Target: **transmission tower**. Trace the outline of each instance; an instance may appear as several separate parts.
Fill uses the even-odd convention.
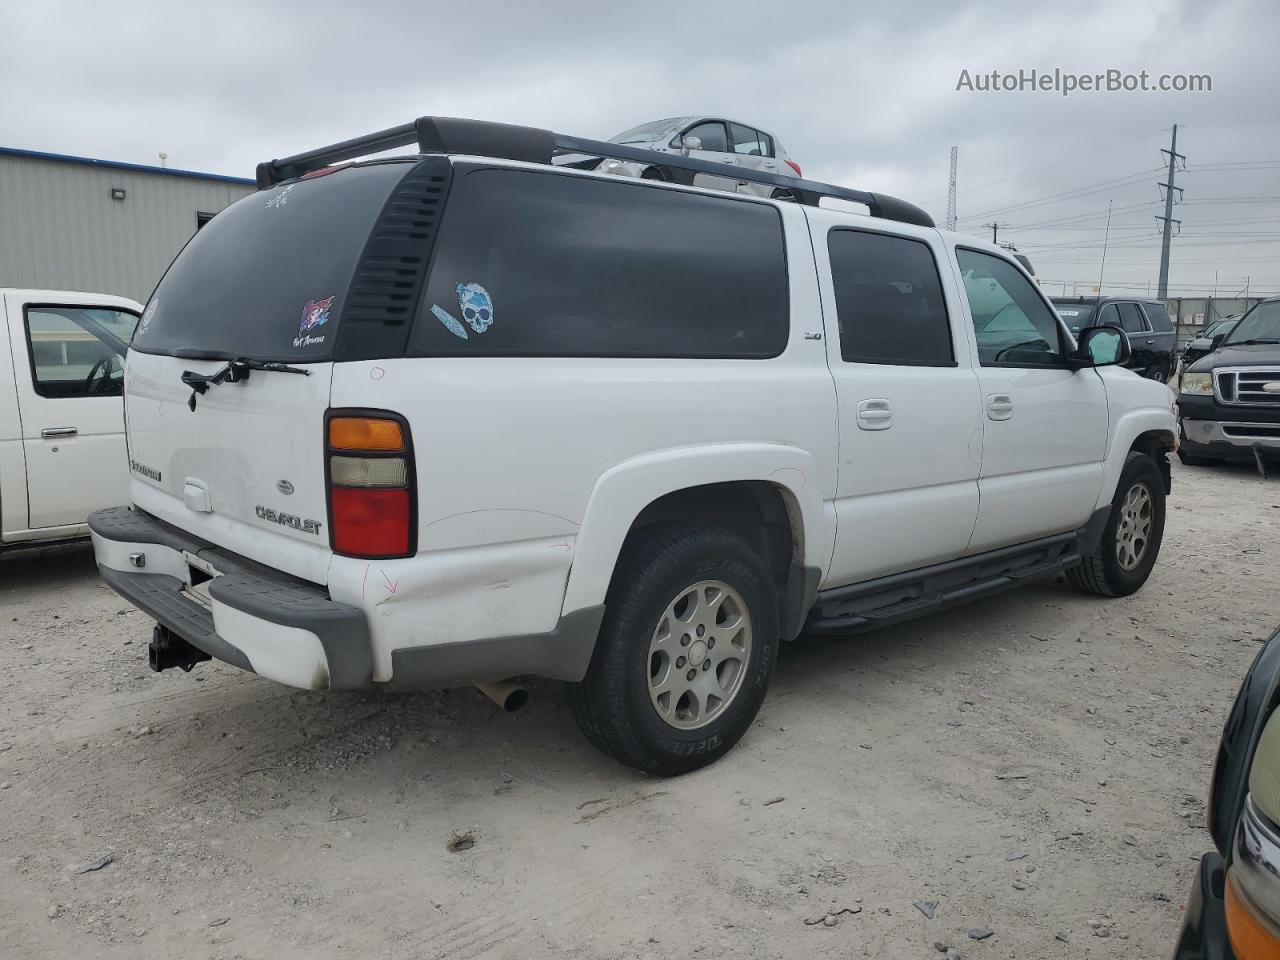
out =
[[[958,146],[952,146],[950,152],[950,173],[946,220],[946,230],[955,231],[957,227],[957,176]]]
[[[1170,248],[1174,225],[1180,227],[1181,221],[1172,219],[1175,190],[1180,203],[1183,190],[1175,185],[1175,175],[1177,168],[1177,160],[1181,159],[1185,163],[1186,157],[1176,152],[1177,125],[1173,124],[1171,146],[1167,151],[1162,148],[1161,153],[1167,153],[1169,157],[1167,181],[1158,185],[1165,188],[1165,212],[1163,217],[1157,215],[1156,220],[1163,223],[1163,232],[1157,296],[1161,299],[1167,298],[1168,277],[1170,261]]]

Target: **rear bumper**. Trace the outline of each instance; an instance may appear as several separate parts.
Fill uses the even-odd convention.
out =
[[[1224,896],[1225,882],[1225,862],[1218,853],[1212,852],[1203,857],[1192,886],[1173,960],[1236,960],[1227,933]]]
[[[291,686],[309,689],[356,689],[374,684],[375,658],[368,613],[359,607],[335,601],[324,587],[295,578],[210,544],[134,507],[116,507],[92,513],[88,521],[101,574],[109,586],[193,646],[215,658]],[[391,677],[379,676],[378,684],[399,689],[433,689],[493,681],[528,674],[578,681],[586,674],[605,608],[596,605],[563,615],[550,632],[395,647],[390,651]],[[188,596],[193,577],[192,557],[221,574],[208,582],[209,608]]]
[[[288,576],[207,543],[135,508],[119,507],[94,512],[88,520],[103,581],[128,600],[195,647],[217,659],[292,686],[308,689],[349,689],[367,686],[371,682],[373,665],[367,620],[362,610],[332,601],[324,588]],[[221,573],[207,584],[211,607],[200,604],[188,595],[193,576],[192,557]]]

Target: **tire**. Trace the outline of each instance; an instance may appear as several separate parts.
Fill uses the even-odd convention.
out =
[[[786,202],[796,202],[796,195],[790,190],[782,188],[774,188],[770,195],[770,199]]]
[[[641,173],[641,179],[648,180],[652,180],[662,182],[670,182],[670,178],[661,168],[655,167],[648,167]]]
[[[624,551],[608,594],[604,621],[586,678],[570,686],[569,699],[577,725],[596,747],[628,766],[658,776],[674,776],[705,766],[726,754],[749,728],[762,704],[775,668],[780,634],[776,589],[761,558],[741,537],[715,526],[667,525],[643,531]],[[696,614],[689,605],[695,586],[711,584],[728,588],[700,586],[703,605]],[[688,690],[690,671],[699,690]],[[746,622],[733,629],[735,614]],[[717,703],[712,688],[725,694]]]
[[[1143,375],[1145,378],[1161,382],[1166,382],[1168,378],[1165,374],[1164,369],[1160,364],[1153,364],[1147,368]]]
[[[1188,466],[1210,466],[1223,464],[1223,460],[1216,458],[1191,455],[1179,450],[1178,457],[1182,464]]]
[[[1133,594],[1146,582],[1156,561],[1162,541],[1165,519],[1165,495],[1164,480],[1155,461],[1145,453],[1130,452],[1126,459],[1100,543],[1092,555],[1085,558],[1081,564],[1067,571],[1069,581],[1083,591],[1100,596],[1119,597]],[[1141,539],[1141,551],[1136,548],[1138,538],[1129,534],[1141,532],[1145,525],[1146,533]]]

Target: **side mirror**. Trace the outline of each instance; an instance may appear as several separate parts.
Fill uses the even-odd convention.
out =
[[[1080,336],[1074,360],[1077,367],[1097,367],[1113,365],[1123,365],[1131,359],[1132,350],[1127,336],[1121,328],[1110,325],[1084,328]]]
[[[1210,338],[1210,350],[1212,351],[1218,349],[1225,338],[1226,334],[1217,334]]]
[[[692,150],[700,150],[703,148],[701,139],[696,136],[686,136],[682,138],[681,151],[684,156],[688,156]]]

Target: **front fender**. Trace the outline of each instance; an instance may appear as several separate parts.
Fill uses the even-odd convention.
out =
[[[1157,432],[1166,434],[1171,448],[1177,435],[1177,423],[1173,408],[1175,397],[1172,391],[1163,384],[1126,375],[1122,378],[1105,378],[1109,405],[1112,412],[1106,459],[1104,463],[1104,480],[1096,506],[1100,508],[1110,505],[1128,454],[1136,439],[1144,433]]]
[[[732,481],[764,481],[780,487],[790,495],[803,527],[803,565],[827,571],[835,532],[825,524],[817,461],[810,453],[795,447],[768,443],[729,443],[675,448],[649,453],[620,463],[602,475],[592,491],[575,544],[575,550],[563,604],[563,614],[603,603],[619,553],[634,521],[646,506],[663,496],[692,487]]]

